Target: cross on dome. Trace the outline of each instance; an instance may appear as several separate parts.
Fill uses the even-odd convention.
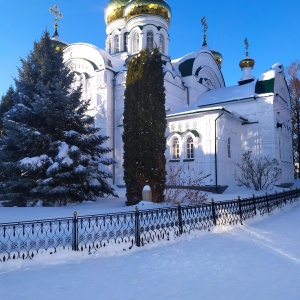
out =
[[[203,28],[203,34],[204,32],[203,38],[203,42],[202,46],[207,46],[206,37],[206,32],[208,28],[207,21],[206,22],[206,17],[204,17],[206,16],[202,17],[201,21]]]

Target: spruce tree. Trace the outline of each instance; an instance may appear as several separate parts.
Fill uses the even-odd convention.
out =
[[[64,205],[70,202],[81,202],[85,200],[95,200],[96,196],[115,195],[113,189],[106,181],[111,175],[107,168],[113,161],[104,157],[111,150],[103,145],[108,137],[100,135],[99,128],[94,128],[94,118],[86,114],[89,101],[81,101],[81,87],[74,90],[71,86],[74,76],[63,63],[62,51],[55,51],[48,33],[46,31],[42,36],[40,41],[34,43],[34,48],[26,59],[21,60],[22,66],[19,70],[19,77],[15,79],[16,89],[13,108],[4,115],[4,135],[1,139],[1,151],[0,156],[1,168],[5,178],[5,187],[3,191],[2,198],[9,200],[8,205],[34,205],[40,200],[43,205]]]
[[[10,110],[13,106],[13,100],[14,88],[11,86],[10,86],[6,94],[1,97],[0,110],[0,136],[4,135],[3,134],[3,121],[4,113],[5,113]]]
[[[124,149],[124,178],[127,190],[126,196],[128,205],[132,205],[138,200],[142,199],[142,190],[145,185],[150,185],[152,192],[152,199],[155,203],[164,201],[165,178],[166,177],[165,168],[166,163],[164,154],[166,145],[165,134],[166,124],[165,101],[164,78],[161,56],[156,47],[151,54],[148,50],[141,51],[138,56],[134,56],[127,62],[128,71],[126,79],[126,83],[124,113],[124,131],[123,135]]]

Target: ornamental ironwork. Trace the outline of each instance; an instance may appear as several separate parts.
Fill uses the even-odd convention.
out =
[[[120,213],[79,216],[74,212],[73,218],[48,219],[22,222],[0,223],[0,262],[17,259],[31,259],[40,253],[46,252],[52,254],[61,251],[87,251],[91,253],[107,249],[106,251],[129,250],[135,245],[139,247],[162,240],[174,239],[183,234],[188,234],[197,230],[210,230],[213,226],[243,224],[245,220],[252,218],[257,214],[263,215],[272,213],[276,209],[282,209],[285,205],[300,200],[300,190],[295,189],[284,192],[243,199],[239,199],[228,201],[205,203],[194,205],[180,205],[164,208],[139,211],[137,207],[135,211]]]

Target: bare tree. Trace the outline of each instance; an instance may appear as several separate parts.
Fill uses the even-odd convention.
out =
[[[279,166],[279,163],[277,159],[272,159],[268,156],[252,158],[252,151],[248,151],[242,155],[242,163],[236,164],[240,172],[235,172],[234,177],[238,184],[244,185],[248,188],[253,188],[258,191],[259,190],[264,190],[272,189],[277,181],[279,180],[282,174],[282,170]]]
[[[295,178],[300,178],[299,168],[300,162],[300,78],[300,61],[293,61],[287,69],[288,77],[288,83],[291,97],[292,101],[292,126],[293,148],[293,156],[295,172]]]
[[[166,180],[167,187],[165,191],[165,201],[173,204],[178,203],[182,203],[195,204],[205,202],[207,199],[207,194],[200,190],[201,185],[203,185],[203,179],[211,175],[203,175],[203,171],[198,174],[197,175],[194,169],[191,170],[192,176],[189,176],[186,172],[183,165],[174,165],[167,167],[167,182]]]

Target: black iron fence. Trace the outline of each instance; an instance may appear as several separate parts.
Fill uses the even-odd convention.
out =
[[[281,208],[288,203],[296,202],[300,197],[300,190],[295,189],[280,193],[249,198],[218,202],[204,203],[196,205],[181,205],[157,209],[145,210],[121,213],[78,216],[76,212],[71,218],[50,219],[22,222],[0,223],[0,263],[8,260],[32,258],[42,252],[55,253],[59,251],[67,250],[95,252],[109,247],[121,249],[131,249],[134,245],[141,246],[164,239],[168,240],[177,236],[197,230],[209,230],[212,226],[242,224],[246,219],[254,217],[258,212],[262,215],[268,214],[277,208]]]

